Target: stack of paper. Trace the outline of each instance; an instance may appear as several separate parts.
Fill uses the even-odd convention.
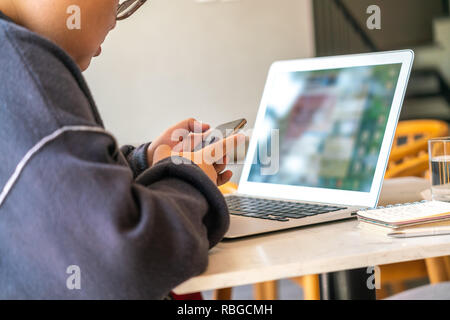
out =
[[[391,235],[417,236],[431,234],[429,235],[439,234],[445,232],[446,230],[450,232],[450,203],[437,201],[425,201],[417,203],[411,203],[393,206],[381,207],[376,209],[361,211],[358,212],[358,217],[360,221],[360,227],[363,229],[380,232]]]

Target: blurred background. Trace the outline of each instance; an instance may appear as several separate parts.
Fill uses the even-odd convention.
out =
[[[137,144],[154,139],[166,128],[186,118],[194,117],[214,126],[229,121],[244,117],[249,121],[248,129],[253,126],[269,67],[276,60],[411,48],[416,52],[415,65],[401,119],[431,118],[450,121],[450,31],[449,0],[215,0],[151,0],[130,19],[120,22],[104,44],[102,56],[94,60],[89,70],[85,73],[107,128],[115,134],[121,144]],[[377,4],[381,10],[381,30],[369,30],[365,24],[369,16],[366,12],[367,6]],[[236,166],[234,181],[238,181],[240,169]]]
[[[86,75],[107,127],[116,134],[120,143],[138,143],[153,139],[168,127],[186,118],[193,117],[208,123],[215,125],[245,117],[249,122],[249,127],[253,126],[269,67],[274,60],[310,57],[314,55],[314,37],[313,10],[311,1],[297,0],[243,0],[239,1],[149,0],[133,17],[118,24],[105,43],[102,56],[94,61]]]

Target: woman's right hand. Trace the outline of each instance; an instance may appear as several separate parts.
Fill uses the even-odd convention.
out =
[[[222,185],[229,181],[232,176],[232,172],[229,170],[223,172],[227,163],[227,156],[235,151],[239,145],[245,144],[245,135],[241,134],[237,134],[207,146],[199,151],[193,152],[188,152],[184,151],[178,152],[174,151],[169,145],[160,145],[155,151],[153,157],[153,165],[164,159],[174,156],[180,156],[190,160],[203,170],[206,175],[218,186]]]

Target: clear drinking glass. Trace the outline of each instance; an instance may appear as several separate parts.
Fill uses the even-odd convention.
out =
[[[444,138],[438,138],[429,140],[429,151],[430,167],[430,171],[432,190],[432,198],[433,200],[450,202],[450,137],[446,137]]]

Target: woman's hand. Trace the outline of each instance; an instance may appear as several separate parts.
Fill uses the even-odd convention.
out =
[[[156,149],[161,146],[166,146],[177,151],[192,151],[197,144],[201,143],[206,132],[211,127],[207,124],[204,124],[192,118],[183,121],[166,130],[163,134],[151,143],[147,150],[148,164],[150,168],[154,164],[153,160]]]
[[[235,152],[237,147],[245,142],[245,136],[241,134],[237,134],[210,145],[196,152],[176,151],[168,145],[161,145],[154,151],[153,162],[155,164],[162,160],[163,160],[172,156],[180,156],[190,160],[202,169],[207,176],[217,185],[219,186],[224,184],[230,180],[232,176],[232,172],[229,170],[222,172],[226,167],[228,155]]]

